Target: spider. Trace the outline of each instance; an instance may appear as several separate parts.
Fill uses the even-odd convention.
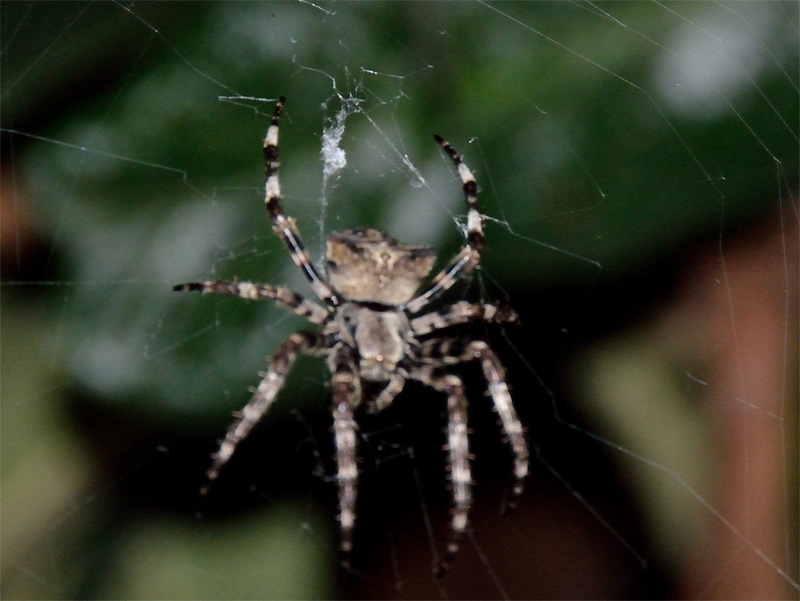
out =
[[[410,379],[442,392],[447,398],[447,458],[453,501],[449,543],[434,572],[437,577],[444,573],[456,553],[466,526],[473,496],[467,421],[467,400],[462,379],[451,370],[455,365],[473,361],[479,365],[513,457],[513,478],[508,507],[513,508],[519,500],[528,471],[529,450],[505,380],[504,369],[494,351],[483,340],[463,340],[452,333],[452,326],[469,323],[518,324],[519,316],[512,308],[498,304],[458,302],[421,315],[433,300],[478,266],[485,241],[478,204],[476,180],[460,156],[441,136],[433,136],[453,162],[459,174],[468,208],[466,241],[461,250],[429,284],[417,294],[437,258],[429,245],[406,245],[374,229],[358,228],[330,234],[324,260],[324,275],[314,265],[301,240],[294,218],[284,215],[278,173],[278,131],[285,98],[279,98],[263,144],[266,171],[265,202],[275,231],[325,307],[307,300],[286,287],[238,281],[207,281],[175,285],[174,290],[236,296],[252,300],[270,300],[319,326],[318,331],[301,331],[291,334],[280,346],[247,405],[238,413],[213,457],[200,494],[205,495],[240,443],[271,407],[296,357],[301,353],[326,355],[332,381],[332,410],[338,490],[341,564],[349,570],[355,523],[358,473],[356,410],[377,413],[388,407]]]

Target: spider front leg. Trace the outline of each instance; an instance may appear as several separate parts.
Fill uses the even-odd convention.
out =
[[[253,427],[265,414],[275,399],[294,361],[299,353],[323,347],[327,338],[319,334],[308,332],[299,332],[289,336],[274,355],[268,369],[255,390],[251,399],[241,411],[235,413],[236,419],[230,426],[218,450],[212,455],[213,461],[206,473],[206,482],[201,488],[201,495],[205,496],[218,476],[223,466],[228,462],[238,445],[249,433]]]
[[[422,293],[405,304],[403,308],[412,313],[418,312],[435,297],[451,287],[460,278],[472,271],[479,263],[485,242],[478,202],[478,185],[472,173],[463,161],[462,156],[456,153],[449,143],[440,136],[434,135],[435,139],[450,156],[457,169],[462,182],[462,187],[468,207],[467,222],[467,241],[460,251],[451,261],[433,280],[430,286]]]
[[[278,138],[280,117],[286,101],[286,97],[281,97],[276,105],[275,111],[263,143],[266,181],[265,186],[265,203],[273,223],[273,230],[282,240],[288,249],[295,264],[302,269],[312,288],[319,298],[324,301],[330,306],[334,307],[340,304],[340,300],[333,289],[315,268],[308,253],[303,244],[294,219],[285,215],[282,206],[282,197],[278,172],[280,163],[278,156]]]

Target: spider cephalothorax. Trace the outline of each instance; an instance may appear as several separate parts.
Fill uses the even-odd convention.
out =
[[[248,404],[237,415],[214,457],[201,493],[205,494],[240,442],[269,409],[298,353],[326,355],[332,382],[332,405],[339,495],[342,562],[348,568],[353,535],[358,478],[356,409],[376,413],[390,405],[409,379],[417,381],[443,393],[447,399],[447,439],[448,465],[453,491],[453,510],[450,541],[435,573],[441,575],[457,551],[461,536],[466,529],[472,493],[467,417],[467,400],[461,378],[451,370],[453,365],[475,361],[479,366],[514,460],[510,506],[516,505],[528,472],[529,451],[509,393],[501,363],[485,341],[461,338],[452,332],[455,325],[476,322],[513,325],[519,318],[512,308],[494,304],[458,302],[421,315],[431,301],[479,265],[484,240],[475,179],[458,154],[442,138],[434,136],[456,165],[468,205],[466,245],[425,288],[423,284],[436,259],[433,248],[422,245],[406,245],[374,229],[358,228],[332,234],[328,240],[324,276],[316,269],[303,245],[294,221],[283,213],[278,172],[278,127],[285,100],[280,98],[263,144],[266,167],[266,206],[272,218],[274,232],[284,241],[295,263],[303,270],[315,294],[325,303],[325,307],[309,301],[285,287],[236,281],[208,281],[176,285],[175,290],[232,295],[253,300],[269,299],[322,327],[317,331],[300,331],[289,336],[280,346]]]

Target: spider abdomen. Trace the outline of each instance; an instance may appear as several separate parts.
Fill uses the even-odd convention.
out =
[[[392,306],[398,306],[410,300],[432,268],[435,260],[435,251],[429,246],[404,244],[379,231],[365,228],[356,228],[342,232],[334,232],[328,241],[325,262],[328,279],[332,287],[347,300],[358,302],[375,303]]]

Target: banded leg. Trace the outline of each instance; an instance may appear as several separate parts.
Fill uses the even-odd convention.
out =
[[[357,465],[357,425],[354,419],[354,411],[359,406],[361,396],[360,383],[348,356],[340,351],[331,356],[331,370],[332,374],[334,437],[336,455],[339,507],[341,565],[346,569],[350,568],[356,512],[358,470]]]
[[[482,225],[482,218],[479,211],[478,198],[478,186],[473,174],[463,161],[462,156],[456,153],[449,143],[436,134],[435,139],[450,156],[457,169],[462,182],[463,191],[468,205],[467,224],[467,243],[451,261],[433,280],[430,286],[422,293],[405,304],[403,308],[412,313],[418,312],[437,295],[448,289],[459,279],[471,271],[479,264],[485,241]]]
[[[461,379],[453,374],[444,376],[436,386],[447,395],[447,407],[448,415],[447,438],[448,463],[452,487],[453,503],[450,538],[445,553],[435,571],[435,577],[440,578],[448,568],[460,545],[460,541],[467,526],[469,510],[472,502],[472,480],[469,459],[467,416],[467,400],[465,396]]]
[[[302,269],[312,288],[319,298],[331,306],[336,306],[341,302],[331,287],[320,274],[314,266],[308,253],[303,244],[294,219],[285,215],[282,208],[282,197],[278,173],[279,166],[278,145],[279,120],[286,101],[285,97],[281,97],[276,105],[275,111],[263,143],[266,179],[265,190],[265,203],[273,222],[273,229],[282,240],[288,249],[295,264]]]
[[[426,314],[411,320],[412,329],[417,336],[422,336],[452,326],[477,321],[492,324],[499,324],[520,325],[520,317],[513,308],[497,304],[476,304],[465,302],[457,302],[445,308],[441,311]]]
[[[431,340],[421,344],[417,350],[418,362],[428,365],[451,365],[472,361],[478,361],[487,384],[487,389],[500,420],[500,425],[513,457],[513,478],[510,498],[507,504],[507,509],[513,509],[517,505],[524,488],[524,481],[529,471],[529,450],[522,426],[515,409],[505,379],[504,368],[494,352],[482,341],[472,341],[466,344],[457,339]]]
[[[329,311],[322,307],[307,300],[287,287],[277,286],[266,284],[255,284],[248,282],[206,281],[181,284],[173,287],[174,291],[198,291],[204,294],[232,295],[251,300],[274,300],[279,306],[286,308],[316,324],[323,324],[330,315]]]
[[[247,436],[253,427],[264,415],[274,401],[295,359],[300,352],[307,352],[323,345],[326,339],[319,334],[307,332],[298,332],[288,337],[274,355],[268,368],[250,400],[242,410],[234,414],[236,418],[229,428],[217,451],[212,456],[212,464],[206,472],[206,481],[199,491],[203,496],[207,494],[223,467],[231,457],[239,443]]]
[[[487,385],[490,396],[501,421],[502,428],[512,451],[514,464],[514,479],[507,507],[511,509],[516,508],[524,487],[524,481],[528,474],[529,468],[529,449],[523,432],[523,428],[514,408],[505,378],[504,369],[497,356],[484,341],[474,341],[469,343],[463,356],[464,360],[477,359],[480,363]]]

